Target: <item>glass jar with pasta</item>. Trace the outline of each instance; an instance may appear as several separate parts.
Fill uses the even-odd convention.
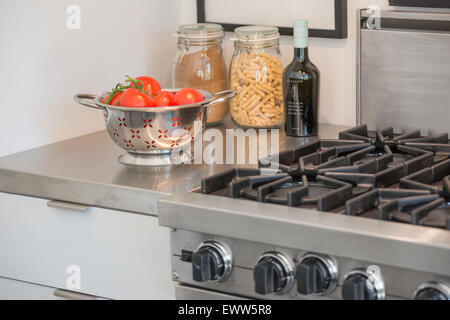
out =
[[[233,120],[238,126],[246,128],[278,128],[283,124],[284,120],[282,81],[283,66],[281,60],[281,53],[279,47],[279,40],[280,36],[277,27],[267,26],[247,26],[234,29],[234,40],[235,48],[230,68],[230,89],[235,90],[238,94],[230,103],[230,113]]]

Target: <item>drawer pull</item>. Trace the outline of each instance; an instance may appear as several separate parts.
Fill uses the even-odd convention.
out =
[[[59,201],[52,200],[47,202],[47,206],[49,207],[56,208],[64,209],[81,212],[85,212],[86,210],[90,208],[90,206],[74,203]]]
[[[54,296],[72,300],[101,300],[102,298],[77,292],[58,289],[53,292]]]

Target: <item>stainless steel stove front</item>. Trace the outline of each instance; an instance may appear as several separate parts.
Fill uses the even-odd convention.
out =
[[[366,282],[369,289],[373,289],[375,294],[374,299],[413,299],[418,289],[433,288],[436,283],[447,288],[450,281],[450,277],[442,276],[430,273],[406,269],[377,263],[376,261],[365,261],[326,255],[319,252],[312,253],[301,248],[280,247],[267,244],[180,230],[173,229],[171,234],[172,250],[172,279],[180,284],[177,288],[177,299],[243,299],[247,298],[275,300],[279,299],[290,300],[334,299],[343,299],[343,288],[345,281],[357,274],[368,275]],[[255,282],[254,277],[255,267],[258,261],[267,252],[278,253],[288,258],[298,277],[287,292],[265,294],[259,294],[255,292]],[[199,282],[193,280],[193,263],[189,261],[189,255],[196,252],[199,244],[209,241],[219,243],[229,248],[232,255],[232,269],[228,278],[223,281],[211,281]],[[329,292],[323,295],[317,294],[299,294],[299,281],[305,281],[304,279],[300,280],[298,270],[305,256],[328,257],[330,262],[334,264],[336,273],[336,282]],[[374,269],[378,274],[373,274]],[[398,254],[409,254],[406,252]]]
[[[450,233],[446,230],[323,212],[318,211],[195,193],[176,194],[158,201],[159,225],[171,228],[171,252],[173,280],[188,287],[239,297],[258,299],[410,299],[414,297],[448,297],[448,288],[450,284]],[[205,244],[214,244],[202,249]],[[447,288],[440,291],[435,288]]]

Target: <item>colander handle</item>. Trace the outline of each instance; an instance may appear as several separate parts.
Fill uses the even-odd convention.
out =
[[[223,91],[215,93],[214,98],[209,104],[208,102],[208,106],[217,104],[225,102],[235,97],[237,93],[233,90],[227,90]]]
[[[104,110],[106,109],[100,106],[99,106],[93,102],[97,97],[96,95],[88,94],[78,94],[74,96],[74,100],[80,104],[84,106],[85,106],[96,109]]]

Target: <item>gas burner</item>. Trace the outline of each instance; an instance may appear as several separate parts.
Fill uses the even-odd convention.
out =
[[[433,195],[427,200],[427,196],[406,198],[394,200],[388,203],[379,206],[380,219],[406,223],[415,225],[419,225],[450,230],[450,205],[442,198],[438,198],[438,195]],[[431,198],[435,196],[435,200]]]
[[[258,188],[258,201],[285,204],[289,206],[312,205],[317,205],[317,209],[321,211],[329,211],[344,204],[344,202],[352,197],[352,189],[351,185],[334,179],[327,178],[322,176],[318,176],[308,179],[306,175],[299,178],[288,177],[263,185]]]
[[[423,150],[400,145],[396,147],[396,153],[392,152],[389,146],[385,145],[383,149],[384,154],[374,146],[365,149],[348,156],[349,162],[353,162],[353,166],[321,170],[320,173],[325,174],[325,176],[351,183],[364,190],[369,185],[373,187],[380,188],[389,187],[399,182],[399,180],[408,174],[432,165],[433,161],[433,154]],[[362,194],[360,192],[355,192],[354,195]]]
[[[436,136],[422,137],[420,130],[417,130],[398,135],[394,134],[394,130],[391,126],[382,130],[378,130],[376,133],[376,144],[381,145],[387,144],[392,146],[393,145],[403,144],[411,142],[434,143],[440,142],[444,141],[444,143],[448,143],[448,135],[446,134]]]
[[[259,200],[260,196],[259,193],[260,187],[267,184],[274,183],[285,180],[286,178],[290,179],[289,175],[284,173],[282,174],[273,175],[265,176],[253,176],[238,178],[229,183],[229,196],[233,198],[237,198],[241,197],[246,198],[252,200]]]
[[[393,189],[376,189],[347,201],[345,205],[345,210],[347,215],[356,216],[361,216],[378,219],[383,217],[382,212],[380,212],[380,208],[383,204],[390,203],[399,199],[415,199],[409,202],[419,203],[428,202],[435,200],[439,197],[430,193],[429,191],[423,190]]]
[[[368,142],[374,144],[384,145],[385,144],[395,144],[418,143],[448,144],[449,140],[448,133],[438,135],[422,137],[420,130],[417,130],[401,134],[395,134],[394,129],[390,127],[374,132],[369,132],[367,125],[362,125],[357,127],[344,131],[339,134],[339,139],[352,140],[356,140]]]
[[[336,172],[331,171],[325,172],[325,176],[331,178],[343,181],[352,184],[355,188],[354,195],[358,195],[372,189],[377,188],[384,188],[392,186],[396,184],[404,175],[404,166],[400,165],[399,166],[388,168],[384,170],[378,172],[372,173],[364,173],[344,172],[344,170]]]
[[[388,146],[384,146],[384,150],[379,150],[374,146],[370,146],[368,147],[350,154],[346,156],[345,166],[340,167],[336,166],[333,168],[320,168],[318,172],[319,174],[323,174],[327,172],[343,172],[366,173],[375,173],[383,170],[388,167],[392,167],[391,163],[393,162],[394,157]]]
[[[256,188],[260,185],[276,180],[287,177],[288,175],[284,173],[280,174],[279,170],[263,169],[250,169],[236,168],[224,172],[204,179],[202,181],[201,192],[205,194],[212,194],[233,197],[231,198],[236,198],[240,196],[244,189],[248,188],[252,189]]]
[[[400,180],[400,186],[403,188],[428,190],[433,193],[438,194],[445,198],[450,198],[450,159],[443,162],[437,164],[429,168],[426,168],[410,175]]]
[[[392,148],[395,154],[395,149],[400,145],[402,145],[424,150],[434,153],[433,163],[437,163],[450,158],[450,146],[448,133],[422,137],[420,130],[417,130],[399,135],[394,133],[394,129],[391,127],[373,132],[368,131],[367,125],[363,125],[345,131],[340,133],[340,138],[342,139],[364,141],[369,142],[379,149],[383,149],[384,146],[387,145]],[[400,161],[404,161],[401,158]]]
[[[426,150],[434,153],[434,163],[438,163],[445,160],[450,159],[450,144],[434,143],[426,143],[410,142],[406,142],[405,145],[408,146],[412,147]]]
[[[398,146],[391,147],[393,154],[394,159],[393,166],[397,164],[403,164],[405,170],[405,174],[408,175],[412,173],[427,167],[433,165],[433,160],[434,158],[433,153],[422,149],[414,148],[409,146],[397,145]]]
[[[346,202],[346,215],[359,216],[368,218],[392,221],[425,226],[445,229],[449,230],[450,206],[444,198],[440,198],[438,194],[432,194],[427,190],[389,189],[376,189]]]
[[[307,173],[310,174],[316,174],[318,170],[324,168],[342,166],[347,164],[346,155],[358,150],[366,148],[371,145],[360,141],[334,140],[322,140],[315,142],[306,144],[294,149],[284,151],[272,156],[264,158],[259,161],[259,168],[270,167],[278,167],[277,168],[292,175],[300,176]],[[306,157],[307,158],[306,162],[314,167],[309,169],[305,173],[300,166],[300,159]]]
[[[308,176],[294,177],[290,176],[286,173],[275,173],[271,171],[255,169],[233,169],[223,173],[207,178],[202,181],[202,193],[226,196],[233,198],[239,198],[286,205],[290,206],[309,205],[317,205],[318,210],[324,211],[328,211],[343,205],[346,201],[352,197],[352,189],[351,185],[344,182],[320,176],[308,179]]]
[[[332,168],[344,166],[348,165],[348,159],[344,156],[338,157],[338,155],[335,148],[334,148],[323,151],[321,151],[299,158],[298,173],[314,176],[318,174],[320,170],[324,170],[328,168]]]
[[[392,128],[388,128],[376,133],[376,139],[372,141],[373,145],[366,150],[360,151],[360,153],[355,153],[354,158],[359,157],[359,163],[352,162],[357,165],[361,163],[361,162],[370,161],[374,158],[382,156],[384,154],[392,154],[392,161],[389,165],[389,167],[395,167],[401,164],[405,166],[406,174],[410,174],[418,170],[428,167],[434,163],[433,153],[429,151],[421,149],[394,143],[394,133]],[[339,135],[349,138],[363,137],[356,134],[357,133],[368,136],[367,126],[362,126],[347,131]],[[415,137],[417,133],[413,133],[400,136],[404,138]],[[404,139],[403,141],[412,141],[410,140]]]

